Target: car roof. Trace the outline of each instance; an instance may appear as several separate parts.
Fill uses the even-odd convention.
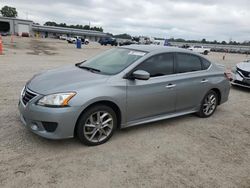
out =
[[[168,46],[152,45],[129,45],[127,46],[123,46],[120,48],[124,48],[128,49],[141,51],[148,52],[148,53],[157,51],[162,52],[179,52],[188,53],[198,55],[200,54],[194,53],[190,50],[185,49],[176,47]]]

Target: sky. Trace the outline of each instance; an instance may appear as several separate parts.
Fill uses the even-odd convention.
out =
[[[179,38],[201,40],[204,38],[207,40],[227,41],[234,40],[241,42],[250,40],[250,0],[153,0],[80,0],[0,0],[0,8],[6,5],[15,7],[18,12],[18,17],[25,19],[27,18],[43,25],[47,21],[54,21],[58,23],[75,24],[88,25],[102,27],[105,32],[116,34],[127,33],[136,36],[142,35],[146,36],[168,38]]]

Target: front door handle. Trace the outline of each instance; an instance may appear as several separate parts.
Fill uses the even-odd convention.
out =
[[[166,86],[164,87],[171,89],[169,88],[173,88],[177,85],[175,84],[169,84]]]
[[[209,81],[206,79],[204,79],[200,82],[203,83],[207,83]]]

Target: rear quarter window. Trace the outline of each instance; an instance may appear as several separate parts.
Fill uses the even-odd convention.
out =
[[[202,69],[205,70],[209,68],[211,64],[212,63],[207,60],[203,58],[201,58],[202,62]]]

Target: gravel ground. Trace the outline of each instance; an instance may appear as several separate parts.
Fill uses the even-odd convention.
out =
[[[76,139],[72,139],[56,141],[44,139],[30,132],[21,125],[17,108],[20,92],[26,81],[36,73],[63,65],[76,63],[111,47],[102,47],[96,44],[91,44],[78,51],[74,46],[63,41],[48,39],[38,39],[16,38],[14,44],[10,44],[10,39],[4,36],[4,55],[0,56],[0,97],[0,187],[77,187],[173,187],[250,187],[250,109],[249,90],[233,87],[228,102],[218,107],[216,113],[208,119],[201,119],[193,115],[190,115],[117,131],[108,143],[95,147],[88,147],[83,145]],[[207,57],[230,68],[235,65],[235,63],[245,59],[247,55],[226,54],[226,58],[223,62],[221,53],[211,53]]]

